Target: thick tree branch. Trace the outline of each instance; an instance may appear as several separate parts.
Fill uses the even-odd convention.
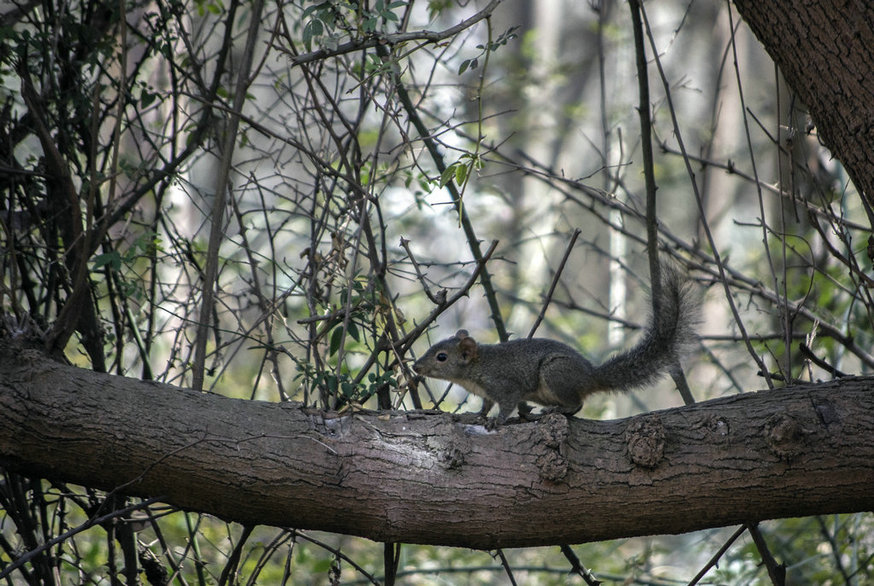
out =
[[[804,102],[816,124],[819,138],[844,165],[857,188],[868,203],[870,221],[874,221],[874,163],[874,111],[871,107],[871,98],[874,93],[874,76],[869,74],[874,66],[874,4],[863,0],[834,3],[820,0],[800,3],[792,0],[735,0],[738,11],[779,67],[788,84]]]
[[[1,343],[0,348],[0,463],[11,470],[146,497],[160,497],[169,503],[246,524],[266,524],[361,535],[377,541],[437,544],[489,548],[584,542],[635,535],[675,533],[781,517],[871,510],[874,505],[874,389],[874,379],[865,377],[735,396],[615,421],[593,421],[550,415],[538,422],[508,425],[489,433],[472,418],[422,412],[324,414],[295,405],[239,400],[79,369],[48,360],[41,352]]]

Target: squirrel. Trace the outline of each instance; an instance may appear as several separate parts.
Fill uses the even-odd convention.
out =
[[[452,382],[484,400],[480,416],[485,418],[496,402],[500,410],[496,418],[488,421],[489,428],[503,423],[516,407],[521,417],[527,419],[531,409],[524,401],[531,401],[570,416],[580,410],[584,398],[593,393],[605,391],[627,391],[653,383],[685,355],[694,341],[699,308],[690,283],[671,266],[663,266],[657,315],[651,315],[643,336],[634,347],[616,355],[599,365],[594,365],[576,350],[561,342],[543,338],[518,339],[498,344],[479,344],[464,330],[459,330],[454,336],[436,343],[412,366],[417,374]]]

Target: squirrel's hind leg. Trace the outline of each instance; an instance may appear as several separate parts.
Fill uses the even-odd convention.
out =
[[[572,415],[580,410],[582,406],[582,398],[579,388],[580,381],[585,380],[589,373],[583,372],[578,372],[579,369],[565,362],[565,363],[551,363],[552,368],[545,368],[541,369],[540,384],[535,396],[530,399],[545,405],[552,412],[558,412],[568,415]]]

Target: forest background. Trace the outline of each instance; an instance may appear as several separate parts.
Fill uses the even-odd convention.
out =
[[[647,243],[657,240],[661,256],[689,273],[703,302],[700,343],[683,366],[694,401],[871,371],[870,222],[864,195],[822,140],[812,116],[732,4],[723,2],[543,2],[174,0],[169,2],[33,0],[4,7],[0,29],[0,166],[3,340],[35,346],[78,367],[253,401],[302,402],[307,408],[347,414],[363,409],[475,411],[480,403],[459,388],[413,378],[408,364],[432,343],[463,327],[487,342],[535,334],[564,341],[598,362],[633,343],[649,312]],[[706,584],[809,583],[870,584],[874,555],[871,513],[810,516],[668,536],[640,537],[552,547],[489,550],[392,543],[292,527],[239,524],[143,498],[124,498],[103,484],[42,477],[0,450],[0,575],[8,583],[372,583],[551,584],[555,583]],[[669,380],[651,390],[592,398],[579,416],[606,421],[685,404]],[[858,16],[863,39],[871,34],[870,7]],[[650,96],[641,98],[641,50]]]

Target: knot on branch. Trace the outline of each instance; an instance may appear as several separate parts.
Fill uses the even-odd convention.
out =
[[[559,413],[548,413],[539,420],[536,427],[536,460],[540,478],[545,481],[558,482],[566,477],[568,470],[568,463],[565,453],[565,447],[568,434],[568,421],[566,416]]]
[[[658,416],[652,416],[647,418],[637,419],[631,422],[625,432],[625,438],[628,457],[635,466],[651,469],[655,468],[663,458],[666,438],[666,434],[663,424]]]
[[[323,436],[334,438],[340,438],[349,434],[351,429],[352,417],[346,415],[342,416],[336,413],[307,409],[302,410],[309,415],[309,428]]]
[[[451,440],[440,452],[439,463],[446,470],[458,470],[464,465],[468,446],[461,446],[457,440]]]
[[[716,436],[720,438],[727,438],[729,435],[731,430],[728,421],[723,417],[712,414],[705,419],[704,424],[712,436]]]
[[[802,450],[801,441],[804,435],[801,427],[795,419],[784,413],[779,413],[770,417],[765,424],[765,439],[772,452],[782,460],[790,460],[799,455]]]
[[[833,403],[825,399],[814,400],[814,408],[821,422],[826,426],[840,422],[840,417],[837,412]]]
[[[471,449],[470,441],[457,425],[449,424],[450,419],[444,419],[443,422],[433,434],[428,434],[425,440],[425,444],[434,457],[437,464],[445,471],[458,471],[464,466]]]

